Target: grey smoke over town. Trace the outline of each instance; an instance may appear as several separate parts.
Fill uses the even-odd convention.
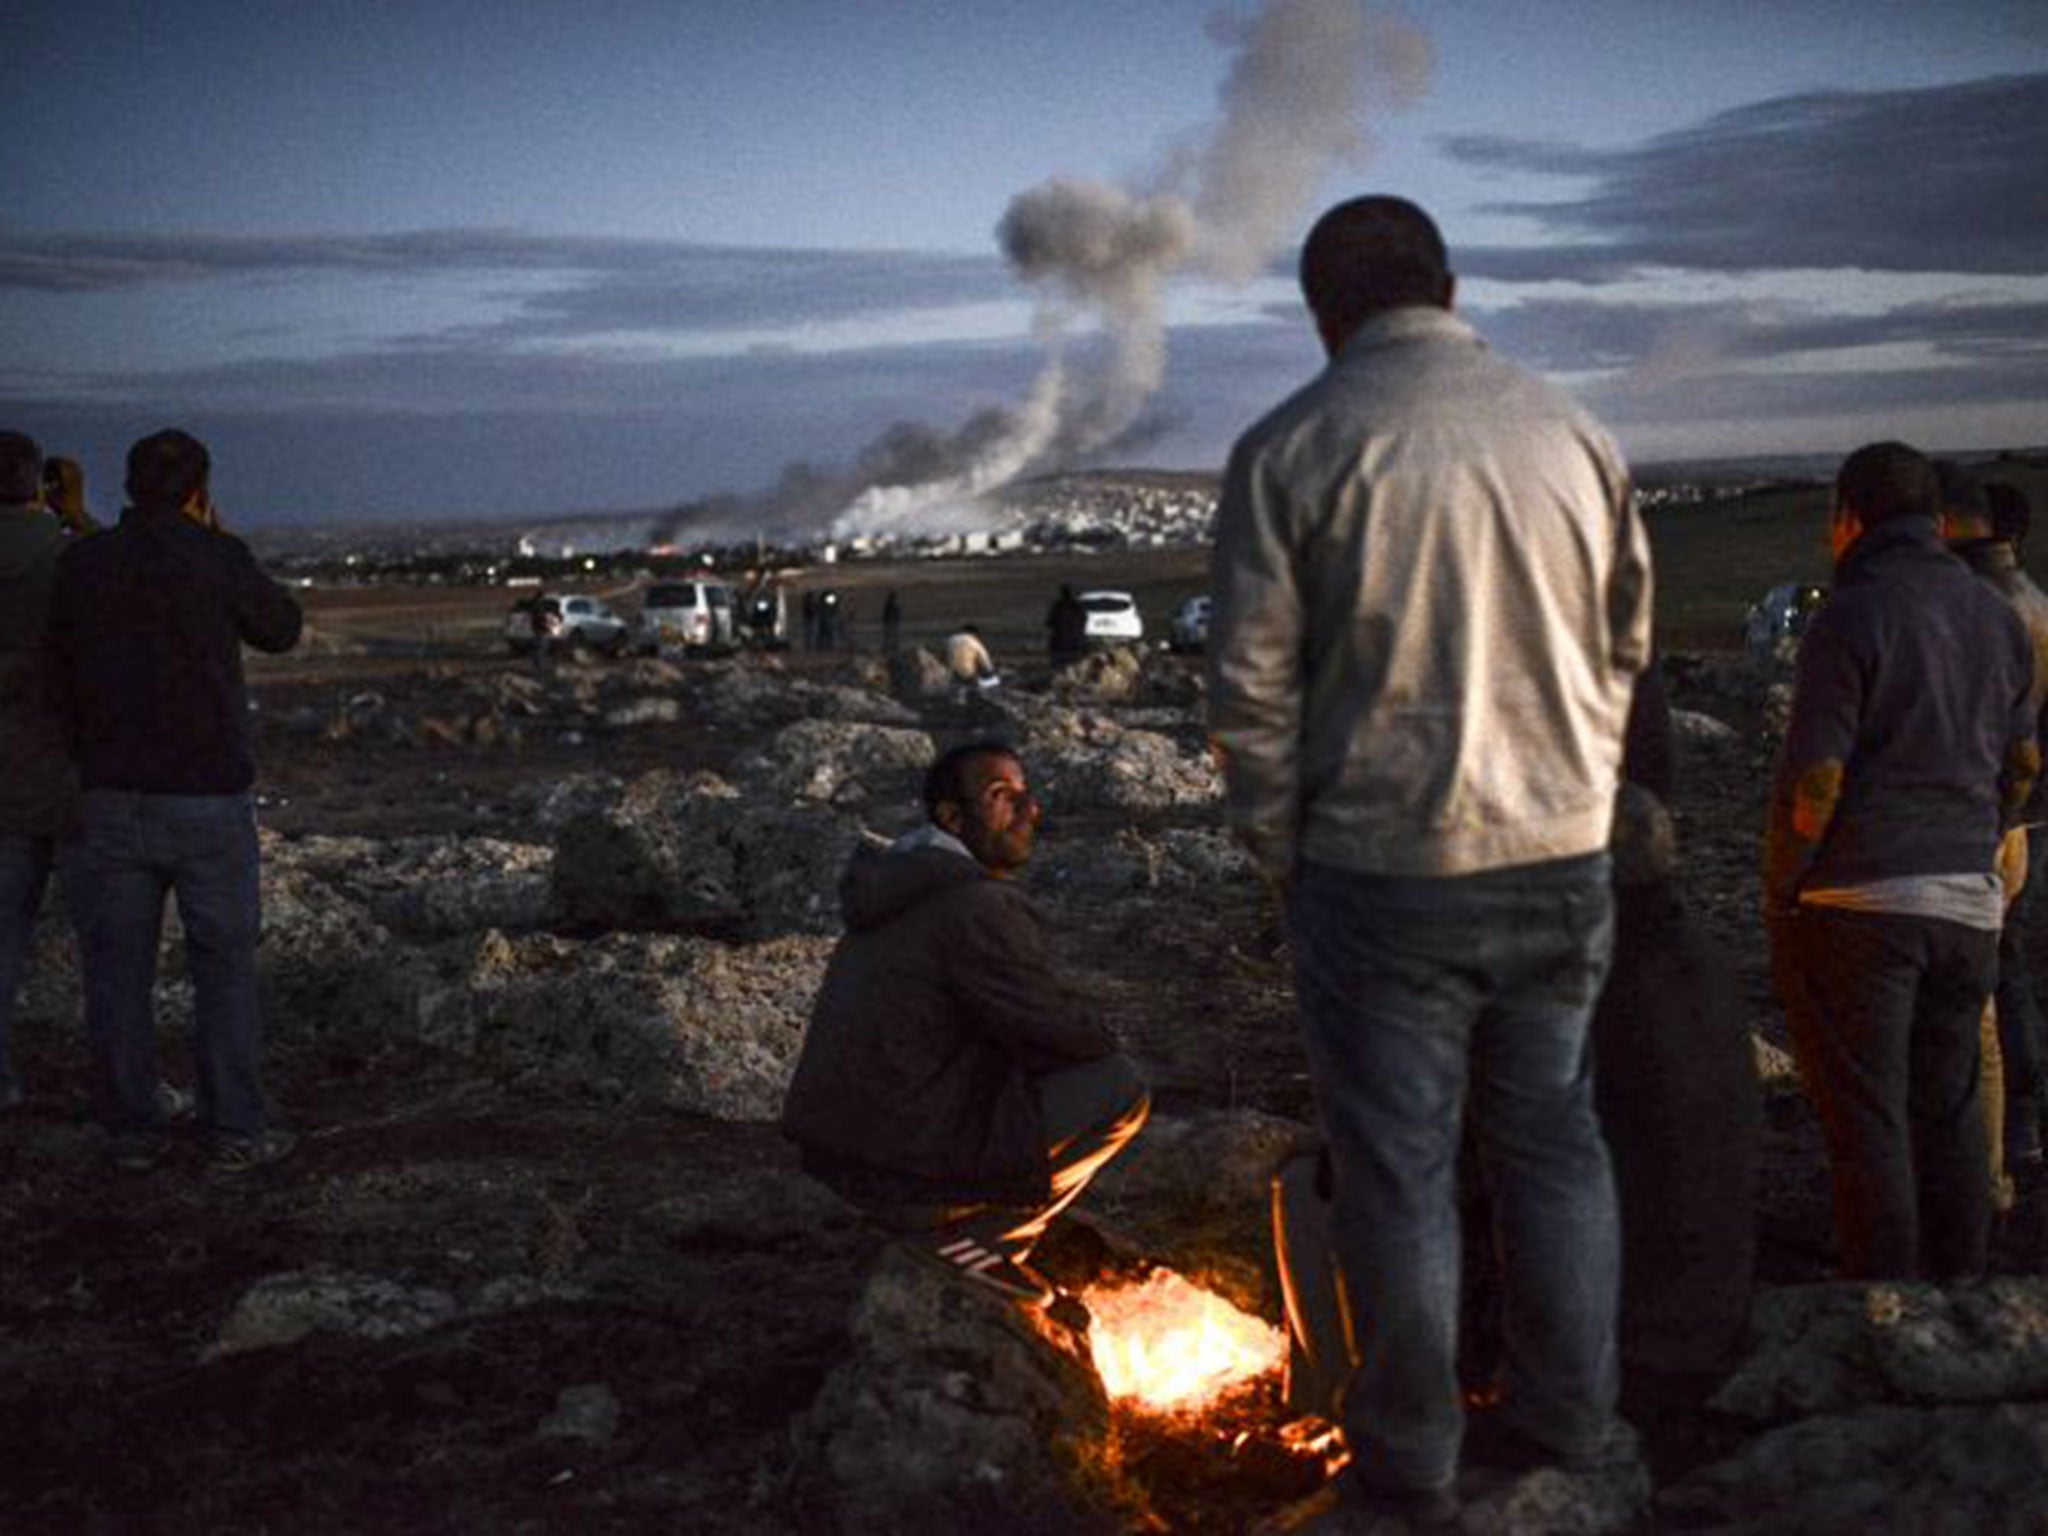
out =
[[[1251,14],[1218,17],[1210,32],[1232,55],[1215,121],[1168,150],[1141,184],[1128,186],[1057,176],[1014,197],[996,228],[998,244],[1013,271],[1034,293],[1042,366],[1022,404],[982,412],[956,431],[898,422],[838,474],[794,465],[766,497],[695,504],[678,515],[697,536],[740,525],[785,530],[829,526],[834,536],[956,532],[985,522],[976,499],[1025,473],[1068,467],[1130,443],[1167,374],[1164,285],[1185,271],[1237,285],[1254,279],[1296,238],[1328,173],[1367,156],[1370,115],[1417,100],[1428,84],[1432,54],[1420,30],[1353,0],[1267,0]]]

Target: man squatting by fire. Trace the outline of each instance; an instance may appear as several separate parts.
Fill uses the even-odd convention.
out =
[[[1330,366],[1241,437],[1225,474],[1214,558],[1210,712],[1233,828],[1286,900],[1301,1024],[1334,1176],[1334,1240],[1358,1352],[1339,1400],[1351,1465],[1319,1498],[1340,1519],[1355,1511],[1430,1527],[1459,1518],[1459,1465],[1627,1464],[1634,1439],[1616,1414],[1618,1233],[1612,1173],[1595,1114],[1587,1038],[1613,944],[1608,845],[1632,686],[1650,654],[1650,555],[1619,453],[1603,430],[1562,393],[1498,358],[1452,310],[1454,285],[1439,232],[1424,211],[1396,197],[1365,197],[1325,212],[1303,246],[1300,281]],[[1462,1121],[1469,1115],[1490,1174],[1505,1296],[1506,1365],[1498,1409],[1468,1425],[1456,1369],[1460,1252],[1455,1186]]]
[[[956,746],[939,757],[924,779],[925,824],[881,850],[861,848],[844,873],[839,891],[847,931],[829,961],[785,1103],[783,1130],[802,1146],[805,1169],[894,1232],[908,1252],[974,1283],[1037,1306],[1054,1300],[1054,1289],[1027,1261],[1052,1220],[1141,1129],[1150,1110],[1149,1094],[1134,1065],[1056,974],[1040,915],[1012,878],[1029,860],[1042,815],[1019,756],[1002,741],[984,740]]]

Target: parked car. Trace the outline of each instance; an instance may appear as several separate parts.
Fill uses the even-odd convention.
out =
[[[629,626],[601,600],[583,595],[532,594],[514,603],[506,616],[503,633],[509,649],[515,653],[531,653],[538,637],[535,621],[536,611],[544,615],[551,646],[591,649],[614,655],[626,648]]]
[[[724,650],[734,645],[736,601],[732,587],[721,581],[696,579],[653,582],[646,590],[640,617],[639,648],[649,653],[665,650]]]
[[[1181,653],[1200,653],[1206,649],[1209,634],[1211,598],[1207,594],[1188,597],[1177,608],[1170,623],[1169,646],[1173,651]]]
[[[515,601],[506,615],[503,627],[503,636],[508,647],[515,654],[531,653],[542,633],[558,637],[561,630],[560,604],[558,599],[544,594],[531,594]]]
[[[1084,615],[1083,641],[1090,646],[1137,642],[1143,639],[1143,621],[1136,602],[1129,591],[1111,590],[1091,590],[1078,593],[1078,600]]]

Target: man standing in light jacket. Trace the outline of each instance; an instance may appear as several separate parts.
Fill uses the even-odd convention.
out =
[[[88,1033],[97,1069],[99,1110],[125,1168],[144,1169],[161,1156],[165,1106],[159,1094],[152,995],[165,900],[176,895],[194,993],[198,1111],[216,1166],[229,1172],[276,1160],[291,1148],[291,1136],[269,1125],[260,1087],[256,956],[260,930],[259,851],[242,646],[281,653],[297,642],[303,618],[296,599],[263,571],[244,543],[221,530],[210,492],[210,456],[198,439],[172,429],[138,440],[126,459],[128,505],[116,527],[73,543],[59,562],[49,628],[52,681],[83,789],[75,910]]]
[[[17,994],[27,969],[37,919],[61,841],[72,833],[77,815],[77,785],[59,723],[45,699],[45,627],[58,559],[67,539],[64,527],[42,504],[43,459],[38,445],[23,433],[0,431],[0,744],[4,744],[5,773],[0,773],[0,1112],[20,1106],[25,1096],[11,1056],[11,1025]]]
[[[880,851],[857,851],[840,884],[847,931],[829,962],[785,1104],[782,1128],[802,1146],[806,1170],[897,1233],[912,1254],[1028,1305],[1050,1302],[1054,1291],[1026,1261],[1048,1224],[1143,1127],[1150,1096],[1130,1059],[1055,972],[1041,917],[1012,879],[1031,855],[1040,818],[1022,763],[1010,746],[992,740],[966,743],[943,754],[927,773],[923,794],[929,822]]]
[[[1234,829],[1287,901],[1300,1017],[1335,1176],[1336,1243],[1361,1361],[1344,1396],[1344,1432],[1354,1459],[1338,1491],[1345,1502],[1426,1525],[1455,1521],[1461,1448],[1469,1463],[1599,1465],[1631,1455],[1632,1438],[1615,1416],[1618,1241],[1612,1176],[1594,1113],[1587,1034],[1613,942],[1607,847],[1633,681],[1649,657],[1650,557],[1619,455],[1603,430],[1560,392],[1499,358],[1452,311],[1453,283],[1438,230],[1420,208],[1395,197],[1365,197],[1331,208],[1311,231],[1300,258],[1303,292],[1331,362],[1317,378],[1250,429],[1232,452],[1219,511],[1213,577],[1211,719]],[[1454,1176],[1467,1107],[1493,1182],[1506,1297],[1506,1372],[1498,1414],[1467,1429],[1456,1370],[1460,1254]]]

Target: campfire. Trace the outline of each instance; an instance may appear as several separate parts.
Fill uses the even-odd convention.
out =
[[[1170,1270],[1157,1268],[1139,1283],[1090,1287],[1081,1296],[1093,1319],[1089,1335],[1094,1363],[1108,1396],[1159,1411],[1188,1410],[1285,1363],[1286,1339],[1282,1330],[1242,1311]]]

